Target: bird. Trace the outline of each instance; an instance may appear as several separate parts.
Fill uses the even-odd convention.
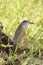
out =
[[[19,42],[20,44],[25,35],[26,30],[28,29],[31,24],[35,24],[34,23],[27,20],[23,20],[19,25],[16,30],[14,35],[13,42],[13,49],[12,47],[13,51],[14,54],[16,46],[18,47],[16,52],[20,50],[20,51],[27,50],[27,49],[20,47],[19,49]]]
[[[19,25],[16,30],[14,36],[13,41],[14,39],[13,44],[14,48],[18,42],[18,45],[22,40],[25,35],[25,31],[26,31],[28,27],[29,29],[30,24],[34,24],[34,23],[27,20],[23,20]]]

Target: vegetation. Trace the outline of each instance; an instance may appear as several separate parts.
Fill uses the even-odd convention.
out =
[[[4,29],[3,27],[3,31],[7,36],[8,34],[9,38],[13,39],[14,35],[15,32],[18,26],[21,22],[22,21],[26,19],[28,19],[28,20],[33,22],[34,24],[29,27],[29,29],[27,29],[25,36],[21,42],[22,43],[18,43],[19,47],[25,47],[29,49],[28,53],[27,51],[24,51],[21,53],[22,52],[18,53],[17,51],[18,47],[17,49],[18,45],[16,48],[13,56],[10,54],[9,53],[8,60],[9,61],[13,64],[12,65],[16,64],[15,65],[19,64],[17,65],[33,65],[31,64],[35,65],[38,64],[39,65],[43,65],[43,0],[0,0],[0,22],[2,22]],[[0,58],[0,65],[3,65],[1,64],[5,65],[3,64],[5,62],[3,58]],[[36,57],[37,55],[37,59]]]

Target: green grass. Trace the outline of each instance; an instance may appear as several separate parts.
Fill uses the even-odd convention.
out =
[[[31,25],[30,28],[26,31],[26,34],[24,39],[23,42],[20,43],[19,46],[21,45],[21,46],[28,47],[30,49],[30,54],[26,60],[26,61],[24,61],[24,64],[22,60],[20,61],[22,65],[26,65],[28,63],[28,61],[30,61],[30,64],[33,59],[33,65],[37,64],[40,61],[39,65],[41,65],[42,61],[40,61],[39,59],[35,59],[35,58],[33,58],[32,53],[34,51],[34,49],[39,51],[39,57],[41,57],[41,52],[40,52],[40,49],[43,49],[43,0],[0,0],[0,22],[2,22],[4,28],[3,28],[4,33],[6,33],[10,38],[13,38],[14,37],[14,33],[15,33],[16,29],[22,20],[23,21],[24,19],[28,19],[30,21],[34,22],[34,25]],[[16,54],[14,54],[15,55],[15,57],[17,56],[17,58],[19,58],[19,56],[16,55]],[[25,56],[25,53],[24,53]],[[21,43],[23,43],[21,44]],[[20,57],[21,57],[21,56]]]

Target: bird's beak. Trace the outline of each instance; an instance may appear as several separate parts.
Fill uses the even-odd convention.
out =
[[[32,22],[30,22],[30,24],[35,24]]]
[[[29,22],[28,29],[30,26],[30,24],[35,24],[33,22]]]

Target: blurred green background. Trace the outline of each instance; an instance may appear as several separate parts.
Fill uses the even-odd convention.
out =
[[[35,45],[36,47],[38,46],[38,48],[43,48],[43,0],[0,0],[0,22],[2,22],[4,28],[3,28],[4,33],[6,33],[8,36],[12,38],[14,37],[14,34],[18,26],[23,20],[28,19],[30,21],[34,22],[34,25],[31,25],[30,28],[27,30],[26,35],[25,37],[27,38],[25,39],[25,44],[27,42],[28,43],[29,42],[29,43],[31,43],[30,46],[32,46],[32,44]],[[28,42],[27,41],[28,41]]]
[[[23,22],[24,19],[28,19],[30,21],[34,22],[34,25],[30,26],[30,28],[27,33],[27,37],[30,38],[30,37],[34,38],[34,43],[39,43],[43,45],[43,40],[42,42],[43,38],[43,0],[0,0],[0,22],[4,23],[3,24],[3,28],[4,26],[3,30],[9,37],[13,38],[14,34],[16,30],[16,29],[22,20]],[[39,41],[39,39],[40,39],[40,40]]]

